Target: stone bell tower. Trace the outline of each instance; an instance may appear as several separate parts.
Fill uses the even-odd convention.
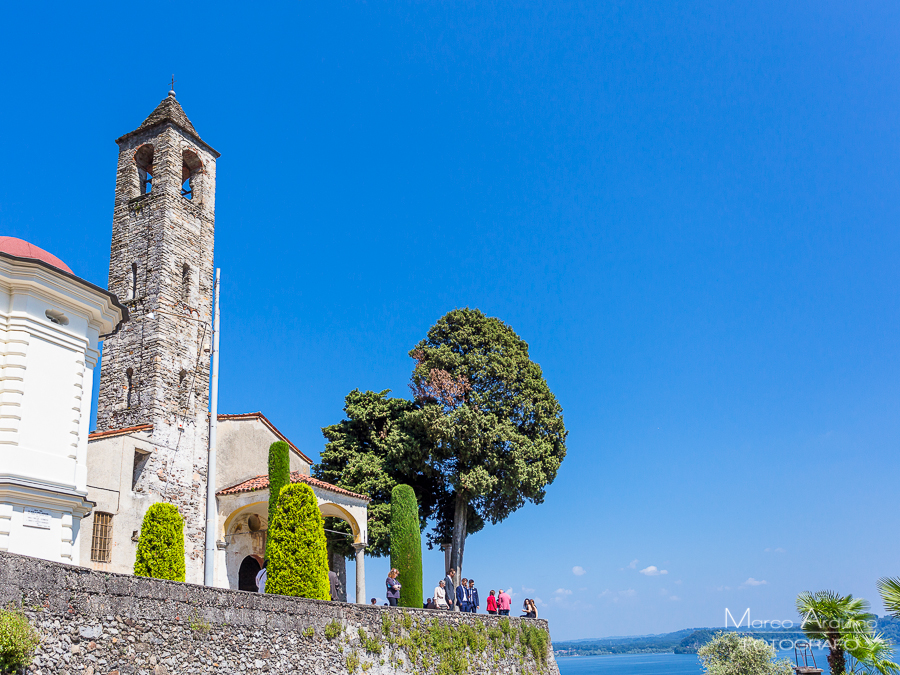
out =
[[[137,129],[117,139],[119,149],[108,289],[127,305],[132,319],[104,342],[97,419],[97,432],[147,425],[154,449],[147,457],[134,455],[135,476],[139,462],[144,463],[133,489],[149,497],[145,502],[166,501],[177,505],[185,520],[187,581],[202,584],[208,440],[208,396],[210,367],[216,161],[220,154],[202,140],[175,97],[173,90]]]

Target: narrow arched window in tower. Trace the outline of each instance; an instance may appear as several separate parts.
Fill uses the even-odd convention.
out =
[[[191,305],[190,301],[191,297],[191,268],[186,262],[182,269],[182,301],[189,306]]]
[[[126,385],[127,389],[126,402],[127,407],[130,408],[132,404],[133,384],[133,370],[130,366],[126,371]]]
[[[179,374],[179,390],[180,394],[179,399],[180,412],[186,412],[188,408],[189,402],[191,379],[190,374],[187,370],[182,369]]]
[[[126,299],[129,300],[135,299],[137,296],[137,263],[133,262],[131,266],[130,276],[129,283],[129,288]]]
[[[150,144],[146,144],[139,147],[135,154],[135,160],[138,172],[139,186],[140,187],[139,194],[149,194],[152,190],[154,146]]]
[[[183,153],[182,176],[182,184],[181,193],[185,198],[193,201],[195,192],[199,192],[199,177],[202,172],[203,166],[199,157],[194,151],[186,150]]]

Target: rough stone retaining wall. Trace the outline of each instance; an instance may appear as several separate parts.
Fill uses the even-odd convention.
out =
[[[280,673],[395,675],[411,673],[458,674],[558,675],[546,621],[455,613],[444,611],[380,607],[318,601],[235,591],[107,573],[0,552],[0,606],[21,608],[43,637],[30,671],[36,675],[164,675],[203,673],[243,674]]]

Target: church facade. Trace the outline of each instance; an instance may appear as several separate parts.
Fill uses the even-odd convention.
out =
[[[202,139],[171,92],[136,130],[120,137],[108,287],[128,309],[130,320],[104,342],[96,430],[87,441],[87,498],[97,504],[93,511],[92,536],[82,538],[82,564],[115,572],[132,572],[143,515],[151,504],[162,500],[176,505],[185,519],[186,581],[203,584],[207,481],[214,481],[218,511],[215,586],[247,589],[247,580],[263,561],[268,497],[267,462],[269,444],[280,439],[290,443],[292,480],[311,484],[323,513],[349,521],[357,554],[357,597],[363,602],[367,498],[310,478],[310,460],[259,413],[218,416],[216,476],[208,476],[210,363],[212,342],[216,169],[219,153]]]

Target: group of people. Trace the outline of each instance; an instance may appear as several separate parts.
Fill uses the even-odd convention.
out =
[[[425,603],[425,608],[451,610],[456,609],[461,612],[472,613],[477,613],[480,606],[479,594],[473,579],[463,578],[457,586],[454,582],[455,570],[449,569],[444,579],[440,580],[434,591],[434,595]],[[510,612],[512,598],[507,592],[501,589],[498,594],[494,589],[490,591],[486,601],[486,610],[488,614],[508,616]],[[530,618],[537,618],[537,609],[533,600],[526,598],[523,608],[523,617]],[[391,576],[388,580],[388,588],[390,592]]]

